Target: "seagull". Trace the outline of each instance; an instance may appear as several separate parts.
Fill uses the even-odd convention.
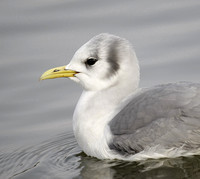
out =
[[[131,44],[128,40],[108,33],[103,33],[94,37],[78,49],[68,65],[54,68],[46,71],[40,78],[41,80],[66,77],[78,83],[83,86],[83,91],[75,109],[73,117],[73,129],[75,137],[79,145],[87,155],[101,159],[115,159],[131,161],[144,160],[150,158],[158,159],[159,158],[172,158],[181,156],[200,155],[200,84],[189,82],[183,82],[163,84],[148,88],[139,88],[140,73],[138,60]]]

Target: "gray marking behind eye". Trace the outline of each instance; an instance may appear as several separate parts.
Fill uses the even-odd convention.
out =
[[[119,69],[120,68],[119,63],[119,54],[118,52],[119,48],[118,50],[119,45],[119,41],[117,40],[113,40],[108,47],[108,51],[107,54],[108,52],[107,60],[109,64],[110,68],[107,74],[106,73],[106,78],[107,78],[115,74]]]

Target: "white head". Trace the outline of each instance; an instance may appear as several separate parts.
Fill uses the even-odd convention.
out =
[[[137,58],[131,44],[125,39],[107,33],[103,33],[98,35],[94,37],[77,50],[69,64],[63,68],[64,67],[60,67],[49,70],[42,75],[41,79],[45,79],[63,77],[68,77],[74,81],[78,82],[83,86],[86,91],[98,91],[122,84],[126,85],[130,88],[137,89],[139,82],[139,67]],[[68,70],[70,72],[67,74]]]

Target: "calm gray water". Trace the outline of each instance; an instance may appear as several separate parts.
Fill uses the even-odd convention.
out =
[[[81,87],[66,79],[49,80],[39,83],[39,76],[46,70],[53,67],[67,64],[77,49],[93,36],[102,32],[109,32],[129,39],[133,44],[141,64],[141,86],[146,87],[161,83],[181,81],[200,82],[200,0],[170,0],[166,1],[154,0],[143,1],[139,0],[129,0],[125,1],[115,0],[108,1],[104,0],[64,0],[60,1],[48,0],[1,0],[0,5],[0,104],[0,178],[25,178],[43,178],[85,178],[103,178],[200,178],[200,156],[193,156],[184,158],[140,161],[142,162],[102,161],[88,157],[82,153],[75,140],[72,130],[72,117],[74,108],[81,93]]]

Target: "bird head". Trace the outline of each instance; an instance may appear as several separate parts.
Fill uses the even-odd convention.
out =
[[[68,65],[54,68],[46,71],[40,78],[40,80],[50,79],[57,78],[65,77],[69,78],[74,81],[81,84],[86,90],[97,91],[112,87],[118,84],[122,81],[126,81],[127,85],[132,85],[128,83],[132,81],[137,87],[139,80],[139,67],[136,55],[130,43],[126,39],[110,34],[104,33],[98,35],[94,37],[78,49],[75,53],[72,59]]]

